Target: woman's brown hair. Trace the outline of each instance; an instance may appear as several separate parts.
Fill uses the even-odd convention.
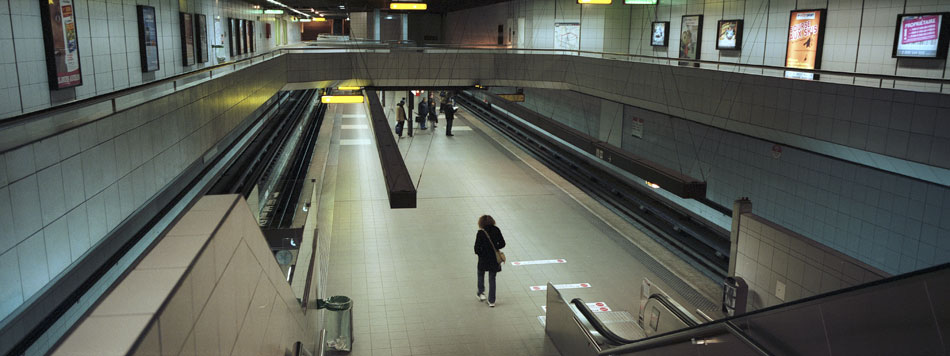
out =
[[[489,215],[482,215],[478,220],[478,224],[479,228],[483,229],[488,226],[494,226],[495,224],[495,220]]]

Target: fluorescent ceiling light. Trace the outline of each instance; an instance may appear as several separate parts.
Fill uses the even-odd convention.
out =
[[[267,9],[262,12],[265,14],[284,14],[284,11],[279,9]]]
[[[340,90],[349,90],[351,91],[356,90],[361,90],[362,88],[363,87],[355,86],[341,86],[337,88]]]
[[[422,2],[390,2],[390,9],[395,10],[427,10],[427,4]]]
[[[299,22],[311,22],[312,20],[308,18],[304,19],[299,19]]]
[[[365,98],[361,95],[325,95],[321,97],[321,102],[327,104],[340,104],[363,103]]]
[[[610,5],[612,2],[612,0],[577,0],[578,5],[579,4],[591,4]]]
[[[655,5],[657,4],[657,0],[624,0],[625,5],[626,4],[643,5]]]
[[[313,21],[320,22],[325,22],[327,21],[326,18],[320,17],[318,18],[314,18]]]

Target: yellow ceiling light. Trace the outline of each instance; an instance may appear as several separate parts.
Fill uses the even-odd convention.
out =
[[[390,2],[390,10],[427,10],[427,4],[423,2]]]
[[[361,90],[362,88],[363,87],[355,86],[341,86],[337,88],[340,90],[346,90],[350,91]]]
[[[612,0],[577,0],[578,5],[579,4],[593,4],[606,5],[610,5],[612,2]]]
[[[365,98],[361,95],[325,95],[321,97],[321,102],[325,104],[342,104],[363,103]]]
[[[318,17],[320,18],[314,18],[313,21],[318,22],[326,22],[327,20],[327,19],[323,17]]]

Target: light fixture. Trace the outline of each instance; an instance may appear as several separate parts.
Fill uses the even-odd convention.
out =
[[[363,87],[355,86],[341,86],[336,89],[343,90],[353,91],[356,90],[361,90],[362,88]]]
[[[284,11],[280,9],[266,9],[262,12],[265,14],[272,14],[277,15],[284,14]]]
[[[427,4],[423,2],[390,2],[390,9],[395,10],[427,10]]]
[[[361,95],[325,95],[321,97],[321,102],[325,104],[342,104],[363,103],[365,98]]]
[[[306,17],[312,17],[308,14],[306,14],[300,11],[290,7],[278,1],[274,0],[267,0],[268,2],[282,7]]]
[[[657,184],[649,181],[645,181],[646,185],[654,189],[658,189],[661,187]]]
[[[326,22],[327,20],[325,18],[321,17],[317,18],[312,19],[316,22]]]
[[[393,18],[393,16],[392,15],[389,15],[385,16],[385,19],[388,20],[392,20]]]
[[[252,5],[252,8],[256,9],[260,9],[261,7],[258,5]]]
[[[612,2],[612,0],[577,0],[578,5],[579,4],[589,4],[606,5],[610,5]]]
[[[345,6],[343,5],[339,5],[340,10],[341,9],[345,9]]]
[[[308,18],[304,18],[306,19],[299,19],[298,22],[311,22],[312,20]]]
[[[639,5],[655,5],[657,4],[657,0],[624,0],[625,5],[626,4]]]

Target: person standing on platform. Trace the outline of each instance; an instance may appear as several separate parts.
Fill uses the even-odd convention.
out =
[[[427,130],[426,123],[426,119],[429,111],[426,99],[420,101],[418,108],[418,115],[416,120],[419,122],[419,130]]]
[[[499,228],[495,226],[495,221],[490,215],[483,215],[478,220],[479,230],[476,235],[474,247],[474,252],[478,256],[477,271],[477,286],[478,292],[476,296],[480,301],[486,301],[484,281],[485,272],[488,272],[489,278],[489,293],[487,299],[489,307],[494,307],[496,299],[496,274],[501,271],[501,264],[498,260],[495,250],[501,250],[506,244],[503,236]]]
[[[397,121],[395,130],[398,136],[401,138],[403,137],[403,129],[407,118],[406,113],[404,109],[405,100],[401,100],[397,105],[396,112],[396,121]]]
[[[429,113],[428,114],[428,120],[432,122],[432,127],[435,129],[437,126],[438,120],[437,107],[433,98],[430,98],[428,102]]]
[[[447,96],[443,102],[441,111],[444,113],[446,120],[446,136],[454,136],[451,131],[452,129],[454,118],[454,113],[457,111],[452,101],[452,98]]]

